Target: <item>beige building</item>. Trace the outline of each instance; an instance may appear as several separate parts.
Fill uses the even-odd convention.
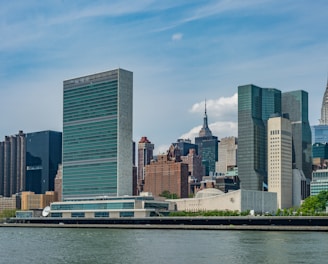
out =
[[[217,172],[226,174],[228,170],[228,168],[232,168],[237,166],[237,151],[238,147],[237,138],[235,137],[225,137],[220,140],[218,148],[218,162],[216,162],[216,170]]]
[[[22,192],[21,195],[21,210],[44,209],[43,208],[47,206],[48,206],[53,202],[57,201],[58,200],[56,192],[50,191],[49,191],[45,193],[47,194],[36,194],[33,192]]]
[[[55,179],[55,192],[57,193],[58,201],[62,201],[62,165],[60,164],[59,163],[57,173]]]
[[[291,208],[293,205],[293,182],[292,159],[292,131],[291,124],[290,120],[280,116],[278,116],[269,118],[268,123],[267,133],[268,141],[268,192],[277,192],[277,198],[278,208],[282,209],[287,208]]]
[[[208,211],[217,210],[222,211],[226,210],[244,212],[248,210],[253,210],[257,213],[275,213],[277,209],[277,194],[275,193],[258,191],[248,190],[244,190],[242,189],[225,193],[217,189],[213,188],[210,188],[199,191],[194,198],[182,199],[166,200],[175,203],[177,211],[190,211],[194,212],[201,211]]]
[[[4,210],[10,210],[19,209],[19,199],[17,195],[13,195],[10,197],[0,197],[0,212],[2,212]]]

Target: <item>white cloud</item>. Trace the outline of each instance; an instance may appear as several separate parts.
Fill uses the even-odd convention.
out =
[[[236,93],[230,97],[221,97],[217,99],[214,99],[206,100],[206,104],[207,112],[209,119],[214,118],[215,118],[221,121],[227,121],[236,120],[237,116],[238,104],[238,94]],[[201,101],[203,102],[195,103],[190,110],[190,112],[195,113],[204,113],[205,105],[205,101]]]
[[[209,128],[211,129],[212,133],[213,136],[217,136],[219,140],[222,138],[230,136],[236,136],[237,138],[238,130],[238,126],[237,122],[221,121],[220,121],[213,123],[209,124]],[[193,128],[189,131],[181,136],[180,138],[187,139],[191,139],[194,143],[194,138],[197,137],[202,126],[198,126]]]
[[[158,148],[155,144],[155,148],[153,153],[155,156],[160,154],[164,154],[167,153],[168,149],[169,149],[170,145],[162,144],[163,145],[159,145]]]
[[[179,33],[174,34],[172,36],[172,40],[174,41],[178,41],[182,39],[183,38],[183,34]]]

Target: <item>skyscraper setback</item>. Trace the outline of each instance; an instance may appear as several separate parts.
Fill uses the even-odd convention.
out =
[[[64,81],[63,138],[63,199],[78,197],[113,196],[132,195],[132,148],[132,107],[133,85],[133,73],[122,69],[116,69],[109,71],[95,74]]]

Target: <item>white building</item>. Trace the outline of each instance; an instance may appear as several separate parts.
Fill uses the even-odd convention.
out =
[[[235,137],[225,137],[220,140],[218,148],[218,162],[216,162],[216,172],[223,173],[227,173],[228,167],[236,167],[237,165],[237,151],[238,147],[237,138]]]

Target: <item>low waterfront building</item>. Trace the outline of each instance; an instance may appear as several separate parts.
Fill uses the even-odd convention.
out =
[[[4,211],[5,210],[12,210],[19,209],[20,207],[20,198],[19,196],[15,194],[10,197],[0,197],[0,212]]]
[[[242,189],[225,193],[215,188],[208,188],[198,192],[195,197],[196,198],[183,199],[167,200],[175,203],[177,211],[190,211],[192,212],[217,210],[221,211],[228,210],[233,211],[244,212],[248,210],[254,210],[254,212],[266,212],[275,213],[277,210],[277,193],[270,192],[266,192],[250,190],[246,190]]]
[[[111,197],[104,196],[102,197],[94,197],[65,200],[65,202],[55,202],[50,205],[50,210],[49,217],[70,218],[110,218],[133,217],[140,218],[160,215],[174,208],[170,204],[170,202],[160,201],[155,201],[153,196],[133,196]]]
[[[49,204],[58,200],[57,195],[57,193],[53,191],[48,191],[44,194],[36,194],[33,192],[22,192],[21,195],[21,210],[44,209],[43,208],[45,207],[51,205]]]

